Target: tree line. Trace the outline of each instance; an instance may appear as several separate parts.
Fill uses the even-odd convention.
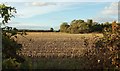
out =
[[[92,19],[88,19],[86,23],[84,20],[78,19],[80,20],[74,20],[70,22],[72,23],[68,24],[67,22],[63,22],[60,26],[60,32],[72,33],[73,34],[84,33],[88,33],[97,32],[99,33],[104,32],[102,31],[106,28],[110,28],[111,30],[112,26],[111,28],[112,24],[113,23],[107,22],[103,23],[93,22],[93,20]]]
[[[24,32],[22,31],[27,32],[59,32],[59,30],[55,30],[52,28],[48,29],[50,30],[35,30],[23,29],[18,29],[17,28],[18,32]]]

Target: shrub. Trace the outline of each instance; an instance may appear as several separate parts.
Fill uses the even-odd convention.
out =
[[[18,69],[20,67],[21,63],[17,62],[15,58],[11,59],[13,58],[9,58],[4,60],[3,61],[2,68],[5,69]]]
[[[117,28],[114,28],[114,32],[112,32],[112,30],[108,28],[105,28],[104,31],[103,36],[104,34],[103,38],[99,39],[100,40],[96,42],[96,47],[98,47],[101,52],[102,50],[102,53],[104,53],[108,54],[109,58],[110,58],[111,64],[112,65],[117,68],[120,68],[120,26],[117,26]]]

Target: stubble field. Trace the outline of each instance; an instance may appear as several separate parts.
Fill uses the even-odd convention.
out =
[[[19,36],[17,40],[18,42],[22,44],[22,46],[23,46],[21,50],[22,50],[21,54],[24,55],[30,56],[33,57],[39,57],[44,56],[42,57],[56,56],[61,57],[66,56],[70,57],[79,56],[83,53],[85,49],[93,46],[91,45],[95,39],[93,38],[96,36],[102,37],[102,34],[93,34],[95,33],[91,34],[72,34],[60,33],[56,33],[46,32],[48,33],[41,32],[35,33],[37,32],[28,32],[26,36],[22,37],[24,36]],[[87,45],[88,44],[85,45],[86,40],[85,42],[85,39],[89,39],[87,40],[89,44]],[[86,45],[88,46],[86,48]]]
[[[86,53],[89,49],[94,48],[93,42],[97,40],[96,38],[102,37],[104,35],[100,34],[94,34],[96,33],[87,34],[69,34],[65,33],[49,32],[27,32],[27,34],[26,36],[22,36],[18,35],[17,42],[21,44],[22,44],[21,52],[18,53],[23,56],[27,56],[33,59],[31,60],[33,61],[31,65],[33,65],[32,67],[36,69],[40,68],[44,69],[53,68],[60,68],[65,69],[63,68],[73,69],[85,68],[92,66],[83,61],[86,61],[86,58],[83,58]]]

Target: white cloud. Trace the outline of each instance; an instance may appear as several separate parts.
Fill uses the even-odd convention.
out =
[[[102,14],[107,15],[118,15],[118,2],[113,2],[113,4],[112,2],[110,6],[106,6],[102,12]]]
[[[39,7],[52,5],[57,5],[57,3],[53,2],[26,2],[25,5],[28,6],[38,6]]]
[[[56,5],[56,3],[50,2],[32,2],[32,4],[30,5],[35,6],[47,6],[52,5]]]
[[[16,10],[18,11],[17,16],[20,18],[29,18],[37,15],[41,15],[53,12],[65,10],[71,9],[73,8],[68,7],[77,3],[70,3],[56,2],[26,2],[22,5],[21,6],[19,9]]]
[[[105,6],[103,10],[103,11],[100,12],[99,15],[98,15],[92,19],[96,20],[94,21],[103,22],[110,22],[117,21],[118,23],[118,2],[112,2],[112,4],[111,2],[109,6]]]
[[[21,18],[28,18],[33,16],[40,15],[52,12],[57,11],[57,8],[60,8],[59,4],[47,2],[27,2],[29,3],[25,3],[24,6],[23,6],[19,9],[18,10],[17,16]]]

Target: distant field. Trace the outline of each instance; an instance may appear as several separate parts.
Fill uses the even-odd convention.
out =
[[[92,47],[92,45],[91,45],[94,40],[95,35],[96,36],[100,37],[104,36],[101,34],[97,34],[93,33],[89,34],[72,34],[64,33],[48,32],[27,32],[27,35],[25,37],[19,36],[17,41],[22,44],[23,47],[22,50],[21,54],[24,55],[30,56],[35,57],[33,56],[38,57],[44,56],[46,57],[53,56],[57,56],[61,57],[65,56],[72,57],[77,56],[79,57],[82,53],[86,47],[84,44],[85,40],[84,42],[84,39],[87,38],[89,43],[88,47]]]

